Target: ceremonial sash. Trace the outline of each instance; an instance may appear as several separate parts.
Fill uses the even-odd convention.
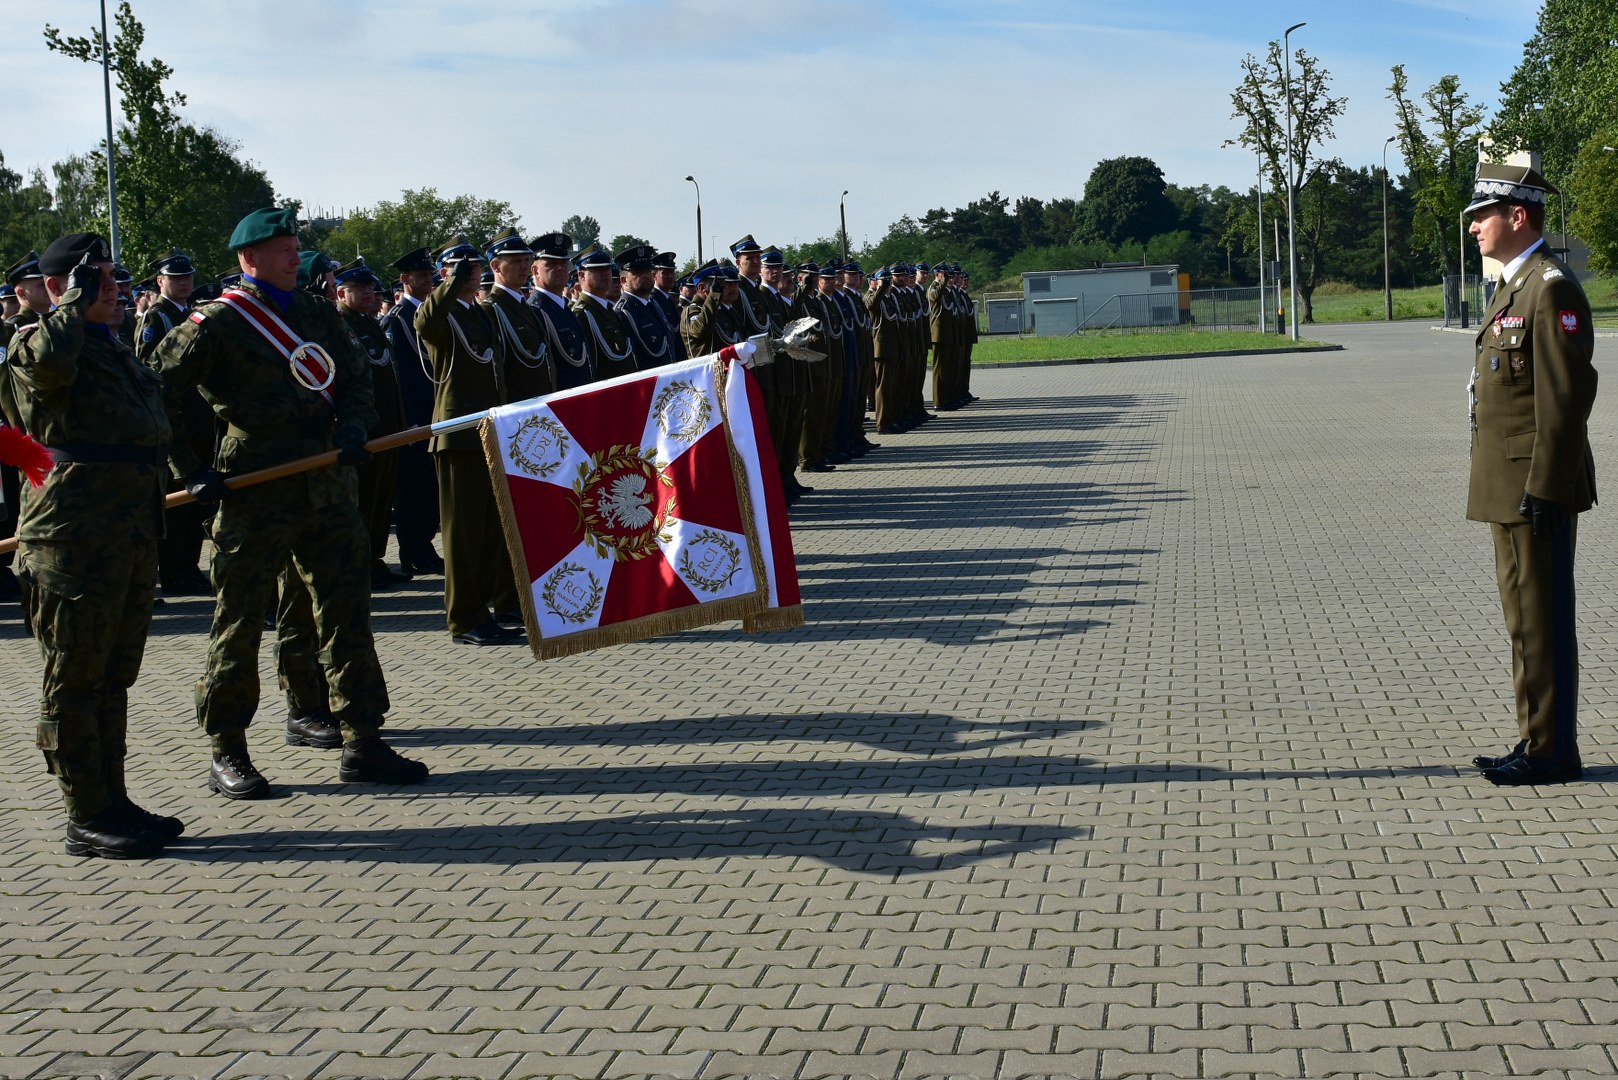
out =
[[[335,411],[336,405],[335,395],[331,389],[336,369],[335,361],[325,349],[317,343],[301,340],[281,317],[250,292],[243,290],[228,290],[218,298],[237,313],[288,361],[294,380],[303,387],[320,394]]]

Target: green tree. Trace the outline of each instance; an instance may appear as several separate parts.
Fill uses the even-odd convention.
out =
[[[1242,79],[1232,93],[1233,118],[1242,121],[1241,133],[1223,145],[1239,144],[1259,154],[1270,177],[1270,187],[1284,197],[1291,192],[1295,210],[1302,189],[1328,167],[1318,156],[1321,146],[1334,137],[1334,121],[1346,110],[1347,98],[1330,94],[1330,73],[1318,60],[1300,48],[1294,51],[1291,83],[1292,135],[1291,169],[1288,165],[1286,129],[1287,103],[1286,64],[1281,41],[1271,41],[1264,60],[1249,54],[1241,61]],[[1319,266],[1321,253],[1310,250],[1304,229],[1298,229],[1299,267],[1309,262]],[[1299,280],[1301,322],[1313,321],[1310,297],[1314,287]]]
[[[520,221],[508,202],[466,195],[444,198],[433,188],[403,190],[398,201],[381,200],[373,207],[353,212],[326,237],[321,247],[330,254],[345,261],[363,255],[374,268],[384,266],[406,252],[423,246],[436,250],[461,234],[479,246],[505,226],[520,227]]]
[[[1422,230],[1423,246],[1431,245],[1445,274],[1459,274],[1461,253],[1457,244],[1459,215],[1470,199],[1483,113],[1460,88],[1458,75],[1445,75],[1423,93],[1420,103],[1410,99],[1404,65],[1393,65],[1389,97],[1395,104],[1398,143],[1408,171],[1417,210],[1431,228]]]
[[[632,234],[619,234],[614,236],[609,246],[611,253],[615,255],[635,246],[645,245],[650,242]]]
[[[591,216],[574,214],[565,219],[558,230],[571,238],[576,249],[582,249],[601,242],[601,226],[598,220]]]
[[[229,260],[228,237],[236,222],[250,210],[274,203],[275,193],[264,171],[238,157],[238,145],[217,131],[185,122],[178,111],[186,105],[185,95],[165,89],[174,70],[160,59],[142,59],[145,31],[125,0],[116,12],[117,33],[109,44],[109,62],[117,83],[123,121],[119,126],[116,143],[121,259],[136,270],[173,245],[190,251],[204,266],[225,265]],[[102,58],[100,35],[70,37],[47,25],[44,34],[48,49],[81,62],[100,65]],[[106,187],[106,146],[89,154],[99,188]],[[91,226],[107,230],[104,204]]]
[[[3,153],[0,153],[0,264],[0,269],[19,259],[31,250],[40,251],[53,239],[64,231],[53,206],[51,194],[42,172],[36,169],[26,178],[5,166]]]
[[[1590,269],[1608,275],[1618,274],[1618,200],[1613,196],[1618,190],[1618,152],[1610,148],[1618,145],[1618,123],[1596,130],[1573,163],[1572,176],[1567,193],[1573,207],[1569,221],[1570,229],[1590,247]]]
[[[1098,163],[1086,181],[1078,229],[1085,240],[1114,246],[1130,242],[1144,243],[1157,235],[1175,230],[1179,223],[1175,204],[1169,199],[1162,170],[1149,158],[1136,156],[1109,159]]]

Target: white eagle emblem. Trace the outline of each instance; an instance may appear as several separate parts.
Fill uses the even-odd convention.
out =
[[[622,529],[630,530],[641,529],[651,524],[654,516],[650,509],[651,497],[646,491],[646,481],[644,475],[626,474],[618,477],[612,482],[610,490],[602,490],[598,496],[597,505],[598,512],[606,519]]]

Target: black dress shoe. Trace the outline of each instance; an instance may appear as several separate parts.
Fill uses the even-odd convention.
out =
[[[825,473],[835,471],[835,466],[825,462],[814,462],[803,465],[803,471],[814,473]]]
[[[1567,761],[1556,761],[1523,756],[1500,767],[1484,770],[1483,776],[1496,785],[1509,786],[1544,785],[1578,780],[1582,775],[1582,765],[1578,759]]]
[[[1522,757],[1525,753],[1527,742],[1522,740],[1506,755],[1495,757],[1481,755],[1474,757],[1472,764],[1480,770],[1484,770],[1502,767]]]
[[[444,562],[435,552],[428,552],[400,556],[400,570],[407,574],[425,576],[441,576],[444,572]]]
[[[160,842],[166,842],[176,839],[184,833],[184,824],[179,818],[155,814],[137,805],[126,795],[112,797],[112,806],[138,831],[149,835]]]
[[[457,643],[478,646],[493,646],[518,644],[521,639],[521,634],[501,628],[492,618],[470,630],[453,636],[453,640]]]
[[[891,435],[901,434],[901,430],[897,425],[893,424],[881,425],[876,429],[878,434]]]
[[[311,747],[321,749],[332,749],[340,747],[344,742],[340,727],[328,710],[317,710],[292,710],[287,717],[285,740],[287,745]]]
[[[876,443],[869,440],[864,440],[863,444],[863,449],[868,452],[869,451],[881,448],[881,444]]]
[[[65,848],[68,855],[120,859],[148,858],[158,853],[163,846],[162,841],[153,835],[137,828],[133,821],[113,806],[83,822],[70,819],[65,830]]]
[[[510,631],[525,632],[526,624],[521,610],[512,610],[495,616],[494,621],[501,628]]]
[[[372,590],[385,590],[412,580],[412,576],[407,573],[396,573],[382,561],[378,560],[373,565],[371,572]]]
[[[209,789],[233,800],[254,800],[266,798],[272,793],[269,782],[254,766],[245,750],[216,752],[211,763],[208,781]]]
[[[788,489],[798,494],[805,494],[812,493],[815,489],[807,485],[805,485],[794,480]]]
[[[401,756],[379,736],[371,736],[344,747],[339,770],[339,779],[344,782],[373,783],[406,785],[423,783],[429,778],[429,768],[424,764]]]

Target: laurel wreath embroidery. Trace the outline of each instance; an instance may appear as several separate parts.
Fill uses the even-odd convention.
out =
[[[692,443],[706,428],[711,415],[711,408],[708,396],[689,381],[668,383],[659,393],[653,404],[653,411],[663,435],[681,442]]]
[[[564,622],[581,625],[586,624],[600,606],[604,593],[604,587],[598,578],[584,567],[575,563],[565,562],[556,568],[547,578],[542,594],[547,610]],[[570,607],[564,608],[558,594],[563,585],[572,583],[582,574],[588,583],[585,588],[586,596],[582,602],[575,601]]]
[[[738,545],[726,535],[711,530],[703,530],[681,551],[678,562],[679,570],[683,576],[707,592],[716,593],[727,587],[741,569],[741,551]],[[698,569],[691,558],[691,551],[706,544],[711,544],[723,552],[728,570],[721,567],[717,576],[711,576]]]
[[[537,415],[523,419],[509,441],[509,454],[513,462],[526,473],[548,480],[560,467],[568,454],[571,442],[565,428],[551,416]],[[552,461],[541,461],[531,452],[541,433],[546,433],[553,439],[557,452],[557,459]]]
[[[655,515],[649,508],[654,499],[647,485],[656,484],[672,489],[674,482],[658,463],[635,446],[615,445],[591,454],[588,462],[580,464],[578,478],[574,481],[575,509],[579,515],[578,528],[599,557],[623,561],[637,561],[659,550],[659,543],[673,542],[668,526],[677,507],[673,497]],[[606,528],[610,524],[633,532],[615,533]],[[610,476],[613,480],[610,486],[603,482]]]

